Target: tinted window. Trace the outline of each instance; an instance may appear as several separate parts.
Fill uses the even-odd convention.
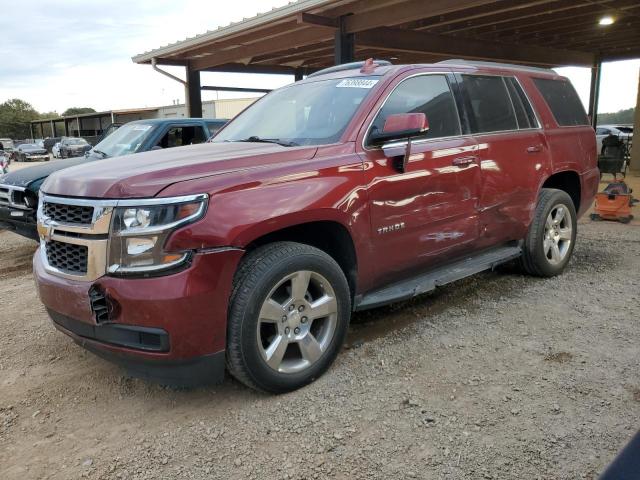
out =
[[[516,130],[518,126],[513,106],[504,81],[502,77],[490,76],[463,75],[463,82],[469,98],[473,115],[472,122],[472,133],[482,133],[512,130]]]
[[[583,106],[578,96],[570,82],[565,80],[534,79],[535,83],[551,110],[558,125],[563,126],[589,125],[589,121]]]
[[[538,124],[534,113],[529,101],[521,87],[515,78],[505,78],[505,82],[515,110],[517,122],[520,129],[533,128],[537,128]]]
[[[163,148],[170,148],[179,146],[183,146],[201,143],[206,140],[202,127],[198,126],[182,126],[171,128],[157,144]]]
[[[384,128],[385,121],[389,115],[403,113],[425,113],[429,124],[429,130],[424,138],[436,138],[460,135],[460,125],[454,100],[445,75],[422,75],[405,80],[393,91],[374,120],[371,132],[380,131]]]

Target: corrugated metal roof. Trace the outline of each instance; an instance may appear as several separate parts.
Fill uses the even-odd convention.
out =
[[[146,63],[150,62],[152,58],[160,58],[169,55],[178,51],[207,43],[241,31],[246,30],[295,15],[300,12],[302,12],[336,2],[336,0],[298,0],[282,7],[274,8],[270,11],[265,13],[260,13],[252,17],[244,19],[238,22],[233,22],[226,26],[167,45],[132,57],[133,63]]]

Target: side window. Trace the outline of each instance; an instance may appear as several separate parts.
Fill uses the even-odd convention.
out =
[[[589,125],[589,120],[582,104],[575,90],[569,81],[565,80],[557,80],[534,78],[534,82],[551,110],[555,119],[559,126],[568,126]]]
[[[536,118],[530,103],[521,87],[515,78],[512,77],[504,79],[515,110],[517,122],[520,129],[536,128],[538,125]]]
[[[158,143],[158,146],[165,148],[171,148],[181,146],[203,143],[206,139],[202,127],[198,126],[182,126],[178,127],[171,127]]]
[[[610,132],[610,130],[605,128],[597,128],[596,130],[596,134],[599,135],[608,135]]]
[[[400,83],[387,99],[374,121],[371,131],[382,131],[388,115],[403,113],[425,113],[429,124],[429,130],[424,138],[436,138],[460,135],[460,124],[453,96],[445,75],[420,75],[406,80]]]
[[[208,122],[207,125],[210,135],[210,136],[214,136],[224,125],[224,123],[220,122]]]
[[[484,133],[514,130],[518,129],[518,124],[512,103],[508,93],[506,85],[502,77],[496,76],[463,75],[463,84],[469,98],[473,115],[472,133]]]

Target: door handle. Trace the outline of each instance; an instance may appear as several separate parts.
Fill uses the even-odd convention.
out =
[[[452,165],[462,167],[467,166],[476,162],[477,158],[477,157],[473,156],[470,156],[466,157],[460,157],[456,158],[452,161]]]
[[[542,151],[542,145],[533,145],[535,146],[530,146],[527,148],[527,152],[530,153],[538,153]]]

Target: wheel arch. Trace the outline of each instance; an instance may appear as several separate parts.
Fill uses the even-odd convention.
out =
[[[580,211],[581,202],[582,188],[579,174],[573,170],[563,170],[565,171],[555,172],[545,179],[539,189],[550,188],[557,189],[563,191],[569,195],[573,202],[576,212]]]
[[[352,300],[355,294],[357,285],[358,262],[355,245],[350,231],[345,225],[335,220],[319,220],[293,224],[264,233],[250,240],[244,247],[246,251],[245,255],[263,245],[280,241],[290,241],[309,245],[324,251],[336,261],[344,273],[349,285]]]

